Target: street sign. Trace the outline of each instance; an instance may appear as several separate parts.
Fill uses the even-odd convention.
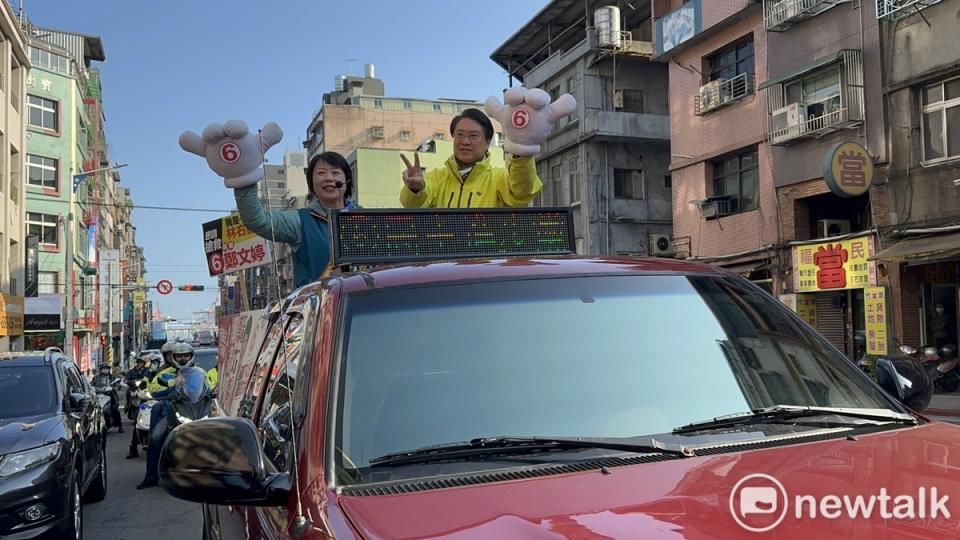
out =
[[[156,287],[158,292],[163,295],[169,294],[173,289],[172,283],[167,280],[162,280],[157,283]]]

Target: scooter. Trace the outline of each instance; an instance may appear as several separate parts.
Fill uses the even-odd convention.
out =
[[[96,386],[97,399],[104,416],[106,424],[106,430],[115,427],[123,427],[114,424],[113,417],[113,409],[116,408],[119,412],[119,396],[118,387],[121,382],[121,378],[117,378],[110,382],[109,386]]]
[[[921,359],[930,378],[933,382],[937,392],[953,392],[960,388],[960,358],[956,354],[956,347],[948,344],[943,346],[939,351],[933,347],[925,347]]]
[[[139,403],[138,406],[136,420],[136,428],[139,443],[142,450],[146,451],[149,443],[148,438],[152,408],[156,404],[147,388],[146,380],[141,380],[138,384],[135,396]]]
[[[144,389],[146,386],[146,378],[127,381],[126,400],[126,412],[129,420],[135,420],[139,412],[139,406],[141,402],[140,391],[140,386],[142,382]]]

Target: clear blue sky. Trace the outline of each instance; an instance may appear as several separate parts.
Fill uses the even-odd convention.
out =
[[[361,75],[363,63],[373,63],[390,96],[486,99],[507,87],[506,75],[488,56],[546,4],[546,0],[423,1],[410,3],[387,0],[337,2],[314,0],[273,1],[221,0],[151,2],[143,0],[24,0],[25,13],[37,25],[101,36],[107,61],[98,64],[103,79],[107,137],[113,162],[130,164],[122,170],[122,185],[131,188],[135,204],[222,209],[233,209],[233,195],[199,158],[181,151],[177,142],[180,132],[189,129],[199,133],[208,123],[240,118],[254,129],[271,120],[278,122],[286,134],[267,159],[278,163],[285,148],[300,148],[309,121],[338,74]],[[169,317],[189,318],[215,301],[216,280],[208,276],[202,245],[201,223],[220,216],[215,213],[177,212],[138,209],[133,212],[138,244],[145,248],[149,282],[168,279],[176,285],[188,283],[206,285],[207,291],[198,293],[174,292],[166,297],[151,292],[151,298]],[[9,0],[16,10],[20,1]]]

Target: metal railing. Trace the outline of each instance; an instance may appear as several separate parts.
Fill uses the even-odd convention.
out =
[[[835,5],[850,0],[764,0],[764,17],[765,29],[769,31],[780,31],[790,27],[793,23],[816,15]]]
[[[803,122],[777,130],[772,130],[769,137],[771,144],[776,144],[788,141],[796,138],[808,136],[814,136],[833,129],[840,126],[849,121],[848,108],[843,108],[818,116],[810,118]]]
[[[741,100],[754,94],[755,90],[755,80],[753,74],[744,73],[710,87],[702,87],[700,92],[694,98],[694,113],[698,116],[718,109]]]
[[[882,18],[899,19],[911,15],[940,2],[942,0],[877,0],[877,18]]]

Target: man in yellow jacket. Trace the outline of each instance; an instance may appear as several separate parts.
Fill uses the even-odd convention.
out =
[[[423,174],[417,154],[413,164],[402,154],[406,169],[402,174],[403,184],[400,194],[401,205],[405,208],[465,208],[526,207],[542,188],[542,183],[536,172],[536,166],[532,156],[515,157],[509,161],[506,169],[490,166],[488,150],[494,134],[494,128],[488,117],[480,110],[471,108],[465,110],[451,121],[450,129],[454,145],[454,154],[441,167]]]

